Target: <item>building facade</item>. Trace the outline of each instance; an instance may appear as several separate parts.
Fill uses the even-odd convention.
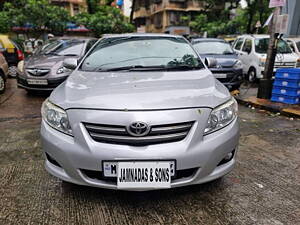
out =
[[[87,9],[87,5],[86,0],[50,0],[51,3],[55,5],[63,7],[68,10],[71,16],[73,16],[81,12],[85,12]]]
[[[135,0],[133,7],[133,14],[132,19],[137,28],[138,32],[147,32],[164,33],[187,34],[189,33],[189,29],[187,25],[181,18],[187,16],[192,19],[202,10],[205,10],[205,5],[204,1],[196,0]],[[226,4],[221,2],[217,7],[224,8]]]

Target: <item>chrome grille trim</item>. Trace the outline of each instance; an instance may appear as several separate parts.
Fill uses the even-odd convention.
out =
[[[157,125],[152,126],[150,131],[148,135],[140,137],[131,136],[127,131],[126,126],[113,125],[97,124],[83,123],[86,129],[90,135],[92,139],[98,142],[105,143],[124,145],[137,146],[145,146],[149,145],[167,143],[180,141],[185,139],[194,123],[195,122],[184,122],[184,123]]]

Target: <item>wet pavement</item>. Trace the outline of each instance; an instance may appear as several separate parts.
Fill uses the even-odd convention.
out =
[[[224,224],[237,225],[242,224],[275,225],[295,225],[300,224],[300,120],[277,116],[263,111],[240,106],[240,112],[241,136],[237,164],[235,170],[222,179],[206,184],[169,190],[134,193],[130,192],[106,190],[67,184],[48,174],[44,169],[39,138],[40,106],[46,96],[29,96],[24,90],[16,89],[14,80],[9,80],[9,87],[5,95],[0,96],[0,175],[1,179],[0,188],[0,224],[130,224],[184,224],[217,225]]]

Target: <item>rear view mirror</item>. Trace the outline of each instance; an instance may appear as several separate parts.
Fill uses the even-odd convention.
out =
[[[71,70],[77,69],[76,68],[78,64],[78,63],[77,59],[73,58],[66,58],[65,60],[64,58],[63,65],[64,67]]]
[[[214,58],[206,57],[205,59],[205,63],[208,68],[212,68],[217,66],[217,60]]]

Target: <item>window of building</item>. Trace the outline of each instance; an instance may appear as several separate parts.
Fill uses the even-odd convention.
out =
[[[78,4],[73,4],[73,9],[74,15],[76,15],[80,13],[80,8]]]

